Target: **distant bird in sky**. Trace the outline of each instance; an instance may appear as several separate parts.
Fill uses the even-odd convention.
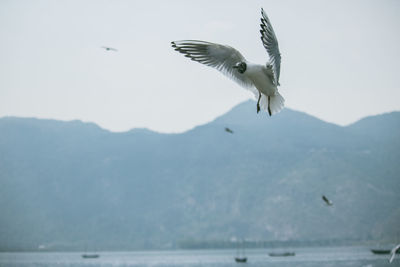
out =
[[[396,252],[400,249],[400,244],[396,245],[391,251],[391,256],[389,260],[389,264],[390,263],[394,260]]]
[[[119,51],[115,48],[103,46],[101,47],[107,51],[112,51],[116,52]]]
[[[175,41],[171,42],[173,48],[192,60],[215,68],[241,85],[249,89],[258,97],[257,106],[257,114],[260,110],[260,107],[268,112],[270,116],[282,110],[285,101],[278,91],[280,71],[281,57],[276,36],[269,19],[263,9],[261,9],[261,39],[264,47],[268,52],[270,60],[264,65],[255,64],[247,61],[240,52],[230,46],[198,40],[189,40]]]
[[[227,132],[233,134],[234,133],[230,128],[226,127],[225,130]]]
[[[333,204],[333,202],[328,199],[324,194],[322,197],[322,198],[324,201],[328,206],[332,206]]]

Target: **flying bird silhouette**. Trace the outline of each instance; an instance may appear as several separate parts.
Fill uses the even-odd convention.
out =
[[[395,255],[398,251],[400,248],[400,244],[396,245],[391,251],[391,256],[389,260],[389,264],[390,263],[394,260],[395,256]]]
[[[227,132],[233,134],[234,133],[230,128],[226,127],[225,130]]]
[[[322,198],[324,201],[328,206],[332,206],[333,204],[333,202],[328,199],[324,194],[322,197]]]
[[[281,56],[278,45],[277,39],[269,19],[263,9],[261,9],[261,31],[260,29],[262,43],[270,58],[266,65],[261,65],[252,63],[246,60],[239,51],[229,46],[220,44],[197,40],[189,40],[175,41],[171,42],[173,48],[192,60],[206,65],[215,68],[244,87],[252,91],[258,99],[257,104],[257,113],[260,111],[260,107],[268,112],[270,116],[282,110],[285,101],[278,91],[280,72]]]
[[[116,52],[119,51],[115,48],[103,46],[101,47],[107,51],[112,51]]]

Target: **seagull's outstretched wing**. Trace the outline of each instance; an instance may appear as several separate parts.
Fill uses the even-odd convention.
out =
[[[230,78],[234,80],[240,84],[245,87],[252,88],[253,84],[250,80],[243,75],[238,72],[233,66],[240,62],[246,61],[244,57],[235,49],[229,46],[208,42],[196,40],[184,40],[180,41],[175,41],[171,42],[173,48],[177,51],[183,54],[192,60],[206,65],[217,69]]]
[[[396,252],[400,249],[400,244],[398,244],[398,245],[394,247],[391,251],[391,256],[389,260],[389,264],[390,263],[394,260]]]
[[[280,85],[279,82],[280,71],[281,57],[276,36],[273,29],[271,24],[266,14],[262,8],[261,11],[262,16],[261,21],[261,39],[265,48],[269,54],[270,60],[269,64],[270,64],[274,73],[274,85]]]

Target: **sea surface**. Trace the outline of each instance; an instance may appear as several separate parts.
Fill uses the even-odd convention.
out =
[[[188,266],[192,267],[203,266],[217,267],[234,266],[238,267],[243,266],[249,267],[274,266],[284,267],[291,266],[304,267],[308,266],[313,267],[325,267],[348,266],[369,267],[400,266],[400,256],[399,254],[391,264],[388,263],[389,255],[376,255],[370,252],[370,248],[362,247],[331,247],[315,248],[272,249],[254,249],[246,250],[247,263],[235,263],[236,250],[189,250],[167,251],[120,252],[95,252],[101,256],[95,259],[85,259],[80,256],[84,253],[72,252],[46,252],[24,253],[0,253],[0,267],[62,267],[66,266],[81,267],[97,266],[108,267],[172,267],[176,266],[179,267]],[[270,257],[267,252],[287,252],[296,252],[295,256],[283,257]]]

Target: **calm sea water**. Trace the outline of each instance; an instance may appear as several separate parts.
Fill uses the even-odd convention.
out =
[[[174,251],[129,252],[97,252],[101,256],[96,259],[83,259],[80,253],[49,253],[45,252],[37,253],[0,253],[0,267],[63,267],[67,266],[80,267],[93,266],[112,267],[171,267],[175,266],[179,267],[188,266],[192,267],[203,266],[217,267],[234,266],[258,267],[265,266],[277,266],[284,267],[288,266],[307,267],[305,266],[318,267],[354,266],[363,267],[400,266],[400,257],[395,259],[391,264],[389,264],[387,255],[375,255],[370,252],[369,248],[361,247],[337,247],[333,248],[306,248],[284,249],[257,249],[245,251],[248,258],[248,263],[238,263],[234,262],[235,250],[196,250]],[[268,256],[268,252],[281,252],[283,251],[293,251],[297,255],[289,257],[272,257]]]

